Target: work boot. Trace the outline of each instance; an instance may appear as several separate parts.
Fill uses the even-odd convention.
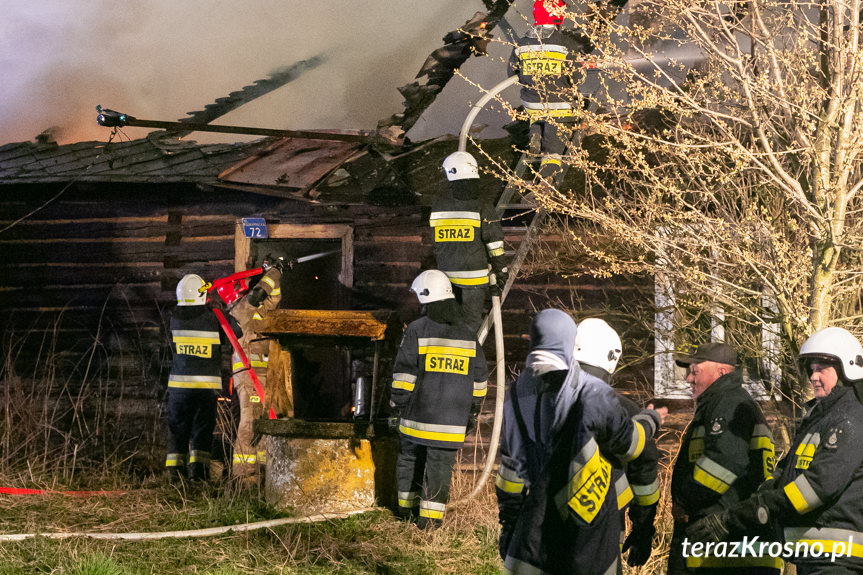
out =
[[[427,531],[433,531],[441,527],[443,522],[442,519],[437,519],[421,516],[417,520],[417,527],[422,530]]]
[[[189,479],[193,482],[206,482],[209,478],[209,465],[201,462],[194,462],[189,464]]]
[[[416,523],[418,518],[418,508],[416,507],[410,508],[398,506],[394,513],[395,517],[399,520],[406,523]]]
[[[186,477],[186,470],[185,466],[170,466],[166,468],[165,474],[169,482],[174,483],[181,483],[185,481]]]

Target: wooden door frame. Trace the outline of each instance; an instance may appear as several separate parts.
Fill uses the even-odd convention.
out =
[[[353,226],[341,224],[278,224],[267,224],[268,239],[341,239],[341,267],[338,279],[341,284],[348,288],[353,288]],[[237,221],[235,227],[235,272],[244,271],[250,253],[251,239],[244,235],[242,221]]]

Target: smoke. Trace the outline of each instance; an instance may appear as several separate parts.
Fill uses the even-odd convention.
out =
[[[397,87],[412,81],[427,55],[441,44],[441,37],[484,8],[479,0],[437,0],[433,2],[413,2],[330,0],[326,2],[296,2],[281,0],[249,0],[242,2],[151,0],[144,2],[118,2],[114,0],[5,0],[0,30],[0,135],[3,143],[30,140],[45,129],[52,128],[59,143],[107,139],[109,131],[95,123],[97,104],[149,120],[175,120],[296,61],[322,55],[326,62],[283,87],[220,118],[216,123],[287,129],[372,129],[380,119],[403,109]],[[238,140],[236,136],[196,133],[191,137],[201,142]],[[143,137],[147,129],[125,128],[129,138]]]

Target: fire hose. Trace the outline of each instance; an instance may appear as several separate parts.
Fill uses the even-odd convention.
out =
[[[344,512],[326,513],[297,517],[281,518],[249,523],[180,531],[156,532],[110,533],[98,532],[64,532],[13,534],[0,534],[0,542],[21,541],[38,537],[48,539],[66,539],[80,537],[85,537],[94,539],[138,541],[174,538],[206,537],[230,533],[239,533],[285,525],[314,523],[336,519],[341,519],[375,510],[379,508],[369,507]]]
[[[236,337],[228,323],[224,315],[220,309],[214,307],[213,311],[217,318],[225,334],[229,340],[235,352],[240,359],[243,366],[248,371],[253,383],[262,403],[266,401],[263,387],[242,347]],[[269,419],[276,419],[276,415],[272,407],[269,408]]]
[[[496,396],[492,435],[490,440],[489,449],[483,470],[472,491],[463,499],[453,502],[452,506],[465,503],[475,498],[480,492],[490,476],[496,460],[501,431],[505,398],[505,380],[504,345],[501,314],[501,296],[492,296],[492,317],[494,326],[496,357]],[[471,109],[462,125],[459,141],[459,151],[465,151],[469,129],[481,109],[498,94],[508,87],[518,83],[518,75],[513,75],[490,89]]]

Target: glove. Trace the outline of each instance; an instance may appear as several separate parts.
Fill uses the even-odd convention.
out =
[[[399,422],[400,418],[398,414],[387,418],[388,429],[391,431],[397,431],[399,427]]]
[[[481,405],[472,405],[469,419],[467,423],[466,435],[470,434],[476,430],[478,426],[478,417],[481,409]]]
[[[629,517],[633,525],[632,530],[624,542],[622,549],[622,554],[629,550],[627,562],[630,566],[640,566],[646,563],[651,554],[652,548],[652,539],[656,532],[654,525],[657,509],[656,504],[647,506],[633,505],[629,507]]]
[[[696,541],[713,542],[718,542],[724,540],[729,534],[729,511],[723,508],[721,511],[710,513],[689,526],[686,530],[686,535],[690,538]]]
[[[494,274],[495,279],[495,283],[490,285],[490,292],[492,296],[500,297],[508,279],[508,268],[504,266],[497,267],[493,265],[492,273]]]
[[[628,550],[627,564],[631,566],[641,566],[646,563],[651,554],[652,548],[652,541],[656,531],[653,523],[635,526],[625,540],[621,552],[625,554]]]

